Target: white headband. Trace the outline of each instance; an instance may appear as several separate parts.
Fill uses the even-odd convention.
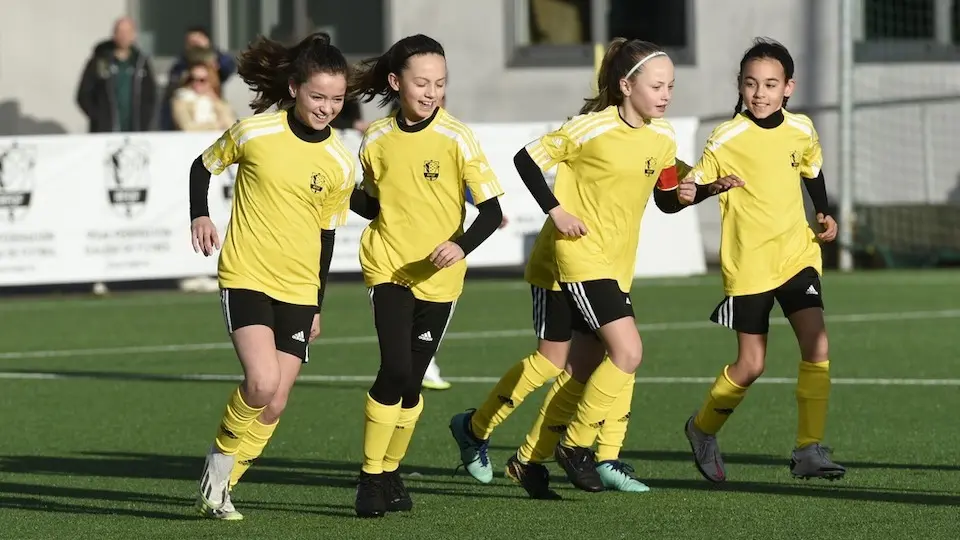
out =
[[[653,58],[660,56],[666,56],[667,54],[662,51],[658,51],[648,55],[643,58],[628,71],[624,78],[629,79],[631,75],[635,72],[646,62]]]

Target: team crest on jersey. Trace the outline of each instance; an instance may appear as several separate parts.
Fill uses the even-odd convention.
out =
[[[799,169],[801,162],[801,153],[798,151],[793,151],[790,156],[791,166],[795,169]]]
[[[324,183],[327,183],[327,179],[326,175],[322,172],[312,173],[311,178],[310,188],[314,193],[318,193],[322,192]]]
[[[133,218],[146,208],[150,178],[149,165],[149,148],[146,143],[134,141],[126,137],[122,142],[107,149],[107,153],[104,163],[104,168],[108,199],[111,208],[124,217]]]
[[[36,148],[32,146],[24,146],[16,142],[9,146],[0,147],[0,212],[11,224],[25,216],[29,208],[34,184],[34,174],[36,154]]]
[[[654,175],[656,171],[656,159],[652,157],[646,159],[645,163],[644,174],[648,176]]]
[[[439,177],[440,173],[440,163],[435,160],[425,160],[424,165],[423,174],[426,179],[431,181],[435,180]]]

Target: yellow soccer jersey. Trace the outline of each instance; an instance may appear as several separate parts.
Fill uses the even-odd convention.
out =
[[[691,174],[700,183],[709,183],[720,177],[732,174],[741,178],[746,186],[723,193],[719,196],[722,229],[720,253],[725,292],[729,297],[761,293],[777,288],[805,267],[812,267],[822,273],[821,250],[806,218],[802,194],[801,177],[814,178],[819,174],[822,164],[822,154],[817,133],[810,118],[783,110],[784,120],[779,126],[769,129],[761,128],[743,114],[718,126],[707,141],[702,157]]]
[[[218,269],[219,283],[222,288],[244,288],[262,292],[276,300],[293,304],[316,306],[319,285],[320,235],[322,229],[331,230],[344,223],[349,209],[349,198],[355,183],[355,168],[352,154],[334,133],[321,142],[310,143],[300,139],[290,128],[286,111],[255,115],[239,120],[202,154],[203,164],[211,174],[219,174],[234,162],[238,164],[231,218],[222,246]]]
[[[621,118],[615,105],[601,111],[575,117],[556,130],[527,145],[527,152],[542,171],[546,172],[560,162],[567,166],[558,168],[554,193],[564,209],[584,222],[588,230],[588,235],[574,239],[555,235],[556,260],[559,280],[563,282],[578,282],[602,279],[615,279],[622,291],[629,292],[632,284],[642,217],[652,191],[663,170],[675,171],[676,146],[673,128],[666,120],[655,119],[638,128],[631,127]]]
[[[549,290],[560,291],[561,287],[557,281],[557,268],[555,252],[555,243],[558,232],[552,220],[547,218],[536,238],[525,268],[524,277],[526,281],[532,285]]]
[[[465,215],[465,190],[469,189],[475,205],[503,195],[503,191],[471,129],[441,108],[432,118],[413,126],[400,123],[392,116],[375,121],[366,131],[360,150],[364,189],[380,201],[380,213],[362,233],[360,249],[360,261],[366,285],[370,287],[386,282],[410,287],[417,299],[435,302],[449,302],[457,299],[462,291],[466,267],[465,260],[445,269],[438,269],[427,259],[437,246],[462,234]]]

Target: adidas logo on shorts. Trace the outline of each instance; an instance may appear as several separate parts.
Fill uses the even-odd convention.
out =
[[[431,342],[434,340],[430,331],[427,331],[418,336],[419,340],[427,342]]]
[[[305,343],[305,335],[303,331],[298,332],[292,336],[292,339],[297,341],[300,342]]]

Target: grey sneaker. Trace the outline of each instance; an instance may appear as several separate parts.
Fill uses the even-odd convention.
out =
[[[685,426],[685,434],[690,444],[696,467],[704,478],[715,483],[723,483],[726,479],[724,465],[716,437],[702,432],[694,425],[695,414],[689,418]]]
[[[812,478],[823,478],[831,481],[840,479],[845,475],[846,469],[832,460],[830,456],[831,452],[829,448],[818,443],[814,443],[801,448],[793,449],[790,466],[791,472],[795,478],[807,479]]]

